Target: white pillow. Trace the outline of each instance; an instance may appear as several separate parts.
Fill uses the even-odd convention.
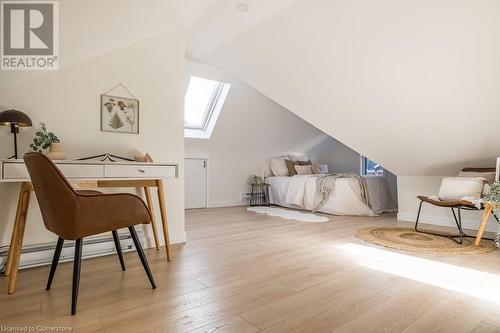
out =
[[[466,171],[468,172],[461,171],[458,176],[461,177],[481,177],[488,181],[493,182],[495,179],[495,172],[472,172]]]
[[[484,178],[480,177],[446,177],[442,180],[438,196],[442,200],[455,200],[460,199],[464,197],[469,197],[480,198],[482,193]]]
[[[328,165],[322,165],[315,163],[312,164],[312,169],[314,174],[327,174],[328,172]]]
[[[262,168],[265,177],[269,177],[273,176],[272,169],[271,171],[270,164],[270,160],[268,159],[264,161],[264,162],[259,169],[259,175]]]
[[[270,166],[272,173],[273,171],[274,176],[288,176],[290,175],[286,164],[286,160],[283,158],[271,158],[269,164],[270,162]]]
[[[297,175],[308,175],[313,174],[312,165],[302,165],[304,166],[299,165],[295,165],[295,170],[297,171]]]
[[[305,162],[309,161],[309,160],[306,154],[302,153],[290,153],[289,155],[288,153],[289,160],[294,161],[300,161]]]
[[[482,190],[482,196],[488,195],[490,193],[491,187],[495,179],[496,172],[480,172],[462,171],[459,173],[459,177],[481,177],[485,180],[484,183]]]

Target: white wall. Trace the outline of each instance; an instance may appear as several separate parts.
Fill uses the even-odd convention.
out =
[[[307,123],[247,85],[226,72],[195,62],[188,62],[186,82],[193,75],[231,83],[231,88],[210,140],[186,138],[185,143],[186,157],[201,157],[208,158],[208,207],[235,205],[242,204],[241,195],[248,192],[248,179],[251,174],[260,174],[264,172],[263,163],[267,158],[289,152],[307,152],[330,137]],[[346,164],[353,159],[344,160],[345,155],[340,156],[332,156],[329,160],[336,164],[337,158]],[[335,146],[337,141],[329,138],[328,142]],[[320,150],[315,150],[315,156],[321,156]]]
[[[361,155],[341,142],[329,136],[327,136],[324,140],[317,145],[308,152],[309,157],[313,160],[321,164],[325,164],[329,166],[329,171],[342,173],[347,172],[355,173],[359,174],[361,171]],[[397,179],[395,175],[388,170],[385,170],[385,177],[388,183],[389,189],[394,202],[397,202],[398,195],[397,194]]]
[[[111,152],[118,155],[133,156],[136,151],[149,152],[155,160],[179,164],[179,178],[166,181],[167,206],[171,239],[174,243],[185,241],[184,216],[184,192],[183,169],[184,157],[183,114],[185,46],[184,28],[178,27],[141,41],[63,68],[1,89],[0,100],[4,107],[19,109],[27,113],[35,124],[45,122],[50,130],[55,132],[61,140],[68,159],[87,156],[98,153]],[[140,101],[140,135],[100,132],[100,95],[119,83],[123,83]],[[10,243],[10,234],[15,213],[18,184],[0,184],[0,245]],[[44,228],[36,201],[32,199],[28,216],[25,244],[43,243],[55,239]],[[7,128],[0,130],[0,153],[4,158],[11,155],[11,136]],[[25,153],[36,129],[21,130],[19,148]],[[157,220],[160,214],[156,211]]]
[[[438,192],[440,176],[455,175],[465,166],[492,166],[500,150],[500,136],[496,134],[500,116],[500,100],[495,90],[500,84],[500,26],[498,22],[500,2],[488,0],[443,0],[423,1],[401,0],[305,1],[293,0],[269,17],[222,44],[214,43],[212,49],[199,48],[197,56],[205,62],[232,72],[236,76],[292,112],[361,153],[380,163],[398,175],[398,190],[400,218],[407,219],[415,215],[418,203],[415,197],[420,194]],[[429,208],[424,211],[430,221],[452,223],[451,218]],[[477,225],[480,218],[476,214],[469,219]],[[487,119],[479,124],[478,119]]]
[[[65,0],[58,1],[59,9],[59,61],[61,66],[68,66],[113,50],[119,48],[139,42],[144,39],[183,24],[183,10],[184,0],[148,0],[146,6],[143,1],[133,0]],[[0,78],[0,87],[45,74],[41,71],[2,71]]]
[[[289,152],[306,152],[312,161],[329,165],[330,172],[350,172],[359,173],[359,154],[335,139],[325,134],[249,86],[222,70],[195,62],[188,62],[186,80],[192,75],[232,83],[231,88],[211,138],[207,140],[187,138],[185,142],[186,157],[208,158],[208,192],[207,201],[209,207],[236,205],[242,204],[241,195],[248,192],[248,181],[250,174],[263,174],[263,163],[267,158]]]
[[[342,143],[327,135],[324,140],[314,147],[308,152],[310,159],[321,164],[329,165],[329,172],[341,172],[339,173],[348,172],[360,174],[360,154],[351,149]]]
[[[441,0],[425,1],[403,0],[304,1],[294,0],[270,17],[200,57],[204,62],[225,69],[300,117],[362,154],[371,158],[401,176],[438,176],[449,173],[455,174],[467,164],[484,165],[495,158],[500,150],[500,136],[495,134],[500,120],[500,100],[495,88],[500,86],[500,26],[497,21],[500,14],[500,2],[488,0]],[[489,119],[479,124],[473,122],[479,119]]]

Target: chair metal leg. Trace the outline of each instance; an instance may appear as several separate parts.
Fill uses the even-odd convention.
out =
[[[460,244],[464,243],[463,242],[463,236],[466,234],[463,232],[462,225],[461,212],[461,208],[459,207],[457,208],[458,212],[458,227],[460,235]]]
[[[471,237],[469,236],[468,236],[463,232],[461,220],[461,211],[460,207],[457,207],[458,213],[458,219],[453,208],[454,207],[451,207],[452,213],[459,232],[459,235],[449,235],[427,231],[418,230],[418,225],[422,207],[423,201],[420,202],[414,229],[417,233],[418,232],[426,234],[438,236],[447,237],[458,244],[463,244],[463,238],[466,237]],[[460,240],[456,240],[457,236]]]
[[[112,233],[115,245],[116,250],[118,255],[122,270],[123,271],[125,271],[125,265],[122,250],[117,230],[113,230]]]
[[[422,205],[424,201],[420,201],[419,207],[417,215],[414,230],[415,228],[415,231],[419,232],[418,227],[419,219],[422,207]]]
[[[73,272],[72,295],[71,315],[75,315],[76,313],[78,297],[79,286],[81,266],[82,253],[83,239],[77,239],[75,245],[74,265]]]
[[[65,240],[60,237],[59,236],[57,243],[52,262],[49,274],[48,282],[47,283],[46,290],[50,290],[51,286],[55,273],[58,263],[62,249]]]
[[[152,289],[156,289],[156,285],[149,267],[148,263],[141,245],[135,229],[132,225],[129,229],[131,235],[138,254],[144,268],[151,284],[152,288]]]
[[[458,219],[453,208],[452,206],[451,208],[456,225],[459,232],[459,235],[457,236],[448,236],[448,238],[461,245],[463,242],[463,237],[465,234],[463,231],[461,224],[461,212],[460,207],[457,207],[458,213]],[[459,237],[460,240],[458,241],[453,238]]]

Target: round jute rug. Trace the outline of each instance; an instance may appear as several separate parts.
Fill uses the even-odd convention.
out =
[[[370,227],[357,230],[356,237],[362,240],[389,248],[417,252],[433,254],[455,254],[464,255],[481,254],[491,252],[496,249],[494,242],[486,240],[482,240],[479,247],[474,246],[474,238],[465,238],[462,245],[457,244],[450,239],[446,237],[431,235],[417,232],[410,228],[396,227]]]

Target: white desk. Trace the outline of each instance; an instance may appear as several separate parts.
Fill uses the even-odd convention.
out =
[[[167,257],[170,262],[170,254],[167,215],[163,183],[163,179],[178,177],[178,164],[158,163],[81,161],[62,160],[54,161],[57,166],[68,179],[78,189],[114,187],[129,187],[144,188],[146,200],[152,216],[152,227],[156,248],[159,249],[159,242],[149,187],[157,187],[158,197]],[[10,245],[5,274],[9,276],[8,294],[15,293],[18,268],[25,228],[29,202],[32,189],[29,174],[22,159],[11,160],[0,160],[0,182],[16,182],[21,184],[14,226]]]

